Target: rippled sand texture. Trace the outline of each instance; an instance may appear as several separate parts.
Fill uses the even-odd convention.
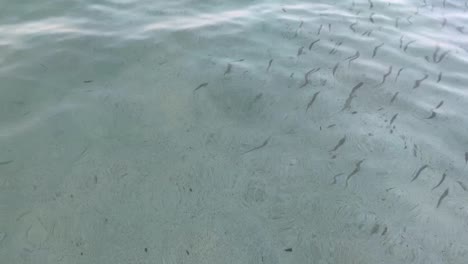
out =
[[[244,263],[360,263],[464,264],[468,258],[468,136],[468,3],[464,0],[246,1],[46,1],[7,1],[0,10],[0,263]]]

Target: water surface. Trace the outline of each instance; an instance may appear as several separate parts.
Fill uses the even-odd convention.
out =
[[[468,210],[465,205],[468,198],[468,110],[468,6],[467,1],[441,0],[269,1],[265,0],[219,1],[164,1],[130,0],[71,1],[3,1],[0,19],[0,263],[217,263],[465,263],[468,256]]]

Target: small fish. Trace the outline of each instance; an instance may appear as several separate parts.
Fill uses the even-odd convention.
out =
[[[227,67],[224,73],[224,75],[229,74],[230,73],[232,68],[232,64],[228,63]]]
[[[402,35],[400,39],[400,48],[399,46],[400,50],[402,47],[404,35]]]
[[[333,76],[335,76],[335,74],[339,66],[339,62],[337,63],[336,64],[333,68],[332,73]]]
[[[303,54],[303,52],[304,46],[302,46],[298,49],[297,56],[299,56]]]
[[[372,30],[369,30],[364,32],[360,35],[364,36],[365,35],[370,36],[372,32]]]
[[[292,248],[288,248],[283,251],[287,252],[292,252]]]
[[[415,175],[411,181],[412,182],[416,180],[418,178],[422,171],[429,167],[427,164],[425,165],[423,165],[415,174]]]
[[[410,19],[412,18],[412,16],[408,16],[406,19],[411,26],[412,23]]]
[[[355,55],[349,57],[344,60],[349,60],[348,63],[348,67],[350,66],[351,62],[359,58],[360,56],[360,52],[358,51],[356,51]]]
[[[328,27],[330,33],[331,31],[331,24],[329,22]]]
[[[417,157],[417,152],[418,148],[416,144],[414,144],[413,147],[413,156],[416,157]]]
[[[468,164],[468,152],[465,152],[465,164]]]
[[[323,24],[321,24],[317,32],[317,35],[320,35],[321,29],[322,31]]]
[[[442,72],[440,72],[438,76],[437,83],[439,83],[441,81],[442,77]]]
[[[346,188],[348,185],[348,183],[351,177],[358,173],[360,171],[360,167],[362,163],[362,162],[366,161],[364,159],[359,161],[358,161],[355,166],[355,169],[347,176],[346,181]]]
[[[440,208],[439,207],[441,204],[443,200],[443,199],[447,197],[449,193],[449,188],[447,188],[442,194],[439,199],[437,204],[436,208]]]
[[[402,68],[400,68],[395,78],[394,82],[396,82],[401,73],[404,68],[403,66]]]
[[[349,109],[353,98],[355,97],[355,93],[361,86],[362,88],[363,82],[361,82],[352,88],[352,90],[349,95],[341,111],[344,111],[345,109]]]
[[[287,12],[285,8],[282,8],[282,11],[286,13]]]
[[[383,236],[387,233],[388,229],[386,226],[381,234],[381,236]]]
[[[443,99],[441,102],[440,100],[440,103],[434,108],[436,109],[440,108],[444,103]]]
[[[444,17],[442,24],[442,28],[444,28],[447,22],[447,18]]]
[[[85,80],[84,83],[92,83],[94,81],[92,80]]]
[[[461,181],[457,181],[457,182],[464,191],[468,191],[468,189],[466,185],[462,182]]]
[[[372,57],[375,57],[377,53],[377,50],[384,45],[384,43],[380,43],[382,44],[378,45],[374,48]]]
[[[431,119],[435,117],[436,117],[436,112],[432,111],[431,115],[428,117],[424,119]]]
[[[336,126],[336,124],[332,124],[328,126],[327,127],[327,128],[331,128]]]
[[[425,74],[423,78],[419,80],[416,80],[414,85],[413,88],[414,89],[418,88],[422,82],[428,78],[428,74]]]
[[[242,154],[246,154],[253,151],[260,149],[264,147],[268,144],[271,137],[270,135],[262,144],[247,151]]]
[[[383,76],[382,83],[381,81],[380,85],[384,84],[384,83],[386,79],[392,72],[392,66],[390,66],[387,72],[387,74],[386,72]]]
[[[315,68],[311,70],[306,73],[304,77],[305,81],[304,82],[299,88],[302,88],[306,86],[309,82],[309,75],[316,72],[320,70],[320,68]]]
[[[437,45],[434,52],[432,56],[433,57],[433,61],[435,62],[439,51],[440,51],[440,47]]]
[[[273,62],[273,59],[270,59],[268,65],[266,69],[266,72],[269,72],[269,70]]]
[[[328,53],[330,54],[334,54],[337,52],[337,48],[340,46],[341,46],[342,42],[337,42],[339,43],[336,43],[334,48]]]
[[[408,50],[409,45],[417,41],[415,40],[414,40],[407,42],[407,43],[404,48],[404,52],[406,52],[407,48]]]
[[[433,190],[440,186],[442,184],[446,177],[446,172],[444,172],[441,179],[438,184],[434,186],[431,190]]]
[[[373,2],[370,0],[368,0],[369,4],[369,9],[372,9],[373,7]]]
[[[337,183],[337,177],[344,175],[344,173],[341,173],[334,175],[333,179],[334,177],[334,179],[332,183],[331,182],[332,185]]]
[[[394,115],[393,116],[390,121],[390,125],[392,125],[396,118],[397,118],[398,114],[398,113]]]
[[[390,104],[394,102],[397,97],[399,93],[400,92],[396,92],[393,96],[390,101]]]
[[[437,63],[440,63],[444,57],[448,54],[449,54],[450,51],[445,51],[447,52],[442,53],[438,60],[434,61]]]
[[[355,28],[353,27],[355,26],[359,23],[355,22],[351,24],[350,24],[349,28],[354,32],[356,32]]]
[[[197,91],[197,90],[207,86],[209,84],[206,82],[204,83],[203,83],[196,87],[193,91],[193,92]]]
[[[307,48],[310,50],[311,50],[314,44],[320,41],[320,39],[318,39],[310,43],[309,47]]]
[[[13,160],[8,160],[6,161],[0,161],[0,165],[5,165],[9,164],[13,162]]]
[[[371,23],[374,23],[373,15],[376,15],[374,14],[376,13],[372,12],[369,17],[369,19]]]
[[[308,104],[306,109],[306,113],[308,110],[312,105],[316,99],[318,95],[320,92],[319,90],[318,92],[314,93],[313,97],[312,98]]]
[[[263,94],[261,93],[259,93],[259,95],[258,93],[250,104],[248,108],[250,110],[256,102],[260,100],[262,98]]]
[[[344,136],[344,137],[340,139],[336,146],[331,150],[330,151],[330,152],[334,152],[335,151],[339,148],[344,144],[346,140],[346,136]]]

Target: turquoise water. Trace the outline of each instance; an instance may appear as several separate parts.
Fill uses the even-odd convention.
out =
[[[2,1],[0,24],[0,263],[317,263],[425,263],[465,263],[468,256],[468,136],[468,2],[463,0],[247,1],[132,1],[50,1]]]

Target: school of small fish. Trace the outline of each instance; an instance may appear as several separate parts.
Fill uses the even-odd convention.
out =
[[[333,43],[328,53],[333,66],[329,68],[332,76],[336,78],[337,74],[343,70],[341,62],[347,62],[348,69],[360,59],[364,54],[372,58],[383,56],[387,47],[395,46],[406,56],[416,56],[411,55],[418,45],[425,44],[420,41],[404,34],[398,37],[394,43],[388,43],[384,41],[377,41],[374,46],[364,45],[360,49],[350,53],[344,40],[328,39],[321,37],[324,30],[333,33],[332,24],[322,23],[317,25],[315,30],[311,29],[311,41],[298,47],[295,56],[298,60],[308,52],[312,52],[321,45],[325,45],[329,42]],[[348,25],[349,30],[354,34],[358,34],[364,37],[370,37],[381,28],[375,26],[382,22],[373,2],[368,0],[368,10],[357,10],[354,2],[348,10],[355,13],[355,21]],[[302,80],[297,87],[301,89],[310,89],[314,91],[305,107],[305,113],[312,112],[315,104],[320,103],[321,91],[313,83],[313,78],[318,78],[325,67],[316,67],[311,69],[304,70]],[[450,59],[452,51],[435,43],[432,54],[420,55],[426,63],[439,64]],[[425,84],[432,78],[436,84],[443,82],[443,73],[442,69],[435,76],[427,71],[421,71],[415,74],[413,86],[405,89],[424,89]],[[344,101],[340,112],[348,111],[352,114],[357,114],[357,111],[352,111],[353,100],[359,96],[359,90],[370,87],[363,80],[350,86],[348,96]],[[394,76],[393,82],[397,85],[400,76],[411,69],[413,65],[399,65],[398,70],[394,74],[394,65],[388,65],[375,89],[386,85],[389,77]],[[424,8],[434,8],[426,0],[422,0],[416,13],[407,17],[396,17],[394,27],[411,26],[418,19],[419,9]],[[439,118],[440,109],[444,104],[443,97],[436,106],[428,110],[428,115],[420,117],[428,121]],[[391,134],[396,128],[396,124],[406,118],[397,112],[392,114],[388,124]],[[358,174],[361,169],[361,165],[365,165],[365,159],[361,159],[355,164],[355,168],[348,175],[345,180],[346,187],[354,175]],[[337,157],[337,152],[347,141],[346,134],[331,148],[332,160]],[[245,154],[262,149],[268,145],[272,136],[270,135],[263,142],[243,152]],[[411,182],[416,181],[424,171],[434,168],[428,164],[423,164],[414,174]],[[275,58],[269,58],[264,69],[267,74],[272,74]],[[400,91],[394,91],[388,100],[389,104],[394,104],[401,95]],[[446,168],[440,180],[431,190],[435,190],[445,182],[448,174]],[[449,195],[448,187],[441,195],[436,205],[437,209]],[[292,38],[297,38],[306,26],[301,20]],[[234,65],[228,62],[224,72],[224,76],[231,74]],[[448,17],[443,17],[442,28],[451,25]],[[208,86],[208,82],[204,82],[194,88],[194,92]],[[417,157],[419,150],[415,143],[412,156]],[[345,173],[339,173],[333,177],[333,184],[337,184],[337,178]],[[459,32],[463,33],[463,27],[453,25]],[[466,191],[465,183],[458,181],[459,185]],[[366,20],[362,19],[365,12],[369,13]],[[283,7],[280,11],[287,13],[288,9]],[[292,72],[289,78],[294,78],[296,73]],[[322,86],[326,84],[326,80],[320,80]],[[468,151],[464,158],[468,164]],[[382,111],[386,107],[381,107],[376,111]],[[331,128],[337,125],[332,124],[326,128]],[[259,101],[257,97],[253,102]],[[335,57],[339,54],[342,58]],[[407,148],[405,139],[405,149]]]

